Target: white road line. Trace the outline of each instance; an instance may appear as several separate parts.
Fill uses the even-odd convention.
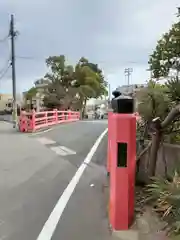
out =
[[[43,137],[39,138],[36,139],[42,144],[46,145],[51,144],[55,144],[56,142],[50,139]]]
[[[76,152],[64,146],[60,146],[61,149],[69,155],[73,155],[77,153]]]
[[[94,144],[90,151],[81,165],[70,182],[67,187],[64,191],[54,208],[48,219],[42,229],[37,239],[38,240],[51,240],[52,237],[58,223],[61,218],[67,204],[77,185],[87,166],[87,164],[91,162],[92,158],[96,151],[98,147],[106,133],[107,133],[108,129],[106,129],[99,137]]]
[[[60,146],[57,146],[49,148],[57,154],[57,155],[66,156],[69,154],[63,150]]]
[[[46,133],[53,130],[53,128],[51,128],[38,132],[30,133],[29,135],[33,136],[38,135],[45,133]]]
[[[88,120],[84,121],[80,121],[84,123],[88,123],[97,124],[95,123],[100,124],[107,124],[107,120]]]

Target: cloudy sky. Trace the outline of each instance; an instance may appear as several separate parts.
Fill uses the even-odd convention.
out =
[[[58,55],[62,54],[66,55],[69,63],[73,64],[82,56],[98,64],[103,68],[106,78],[111,85],[112,89],[128,82],[124,75],[124,68],[131,67],[133,71],[131,79],[131,83],[143,83],[148,79],[149,74],[146,70],[148,67],[147,63],[149,55],[155,46],[157,41],[176,19],[175,15],[179,0],[90,0],[6,0],[0,0],[0,41],[8,34],[10,14],[14,14],[16,23],[15,28],[19,31],[19,35],[16,40],[16,64],[17,90],[20,92],[26,90],[31,87],[34,81],[44,75],[46,71],[45,58],[50,55]],[[9,57],[10,48],[9,41],[0,42],[0,79],[1,77],[1,70],[6,64]],[[0,80],[0,92],[11,92],[11,70]]]

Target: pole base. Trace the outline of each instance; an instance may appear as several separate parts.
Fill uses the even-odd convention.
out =
[[[112,235],[117,238],[123,239],[126,240],[133,240],[131,239],[135,240],[139,240],[139,235],[138,231],[134,230],[129,229],[131,230],[119,231],[113,231]]]

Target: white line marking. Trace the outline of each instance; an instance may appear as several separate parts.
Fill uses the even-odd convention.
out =
[[[84,123],[88,123],[97,124],[95,123],[102,124],[107,124],[107,120],[87,120],[83,121],[80,121]]]
[[[76,152],[64,146],[60,146],[61,149],[69,155],[73,155],[77,153]]]
[[[46,145],[51,144],[55,144],[56,142],[50,139],[43,137],[39,138],[36,139],[42,144]]]
[[[0,119],[1,123],[8,125],[14,125],[12,124],[14,123],[3,120],[1,120]]]
[[[49,148],[56,153],[58,155],[65,156],[69,154],[63,150],[60,146],[57,146]]]
[[[38,132],[30,133],[30,135],[35,136],[35,135],[39,135],[53,130],[53,128],[51,128]]]
[[[98,138],[94,144],[90,151],[81,165],[70,182],[67,187],[64,191],[54,208],[48,219],[44,225],[37,239],[38,240],[51,240],[52,237],[58,223],[64,211],[67,204],[77,185],[87,166],[87,164],[91,162],[92,158],[96,151],[98,147],[106,133],[107,133],[108,129],[106,129]]]

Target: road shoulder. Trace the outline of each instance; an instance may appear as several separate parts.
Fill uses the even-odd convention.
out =
[[[92,240],[108,240],[115,239],[111,234],[109,227],[108,220],[108,199],[107,178],[105,168],[101,166],[91,163],[86,169],[83,176],[69,202],[62,218],[58,225],[53,237],[52,240],[65,239],[70,240],[72,239],[77,240],[81,239]]]

